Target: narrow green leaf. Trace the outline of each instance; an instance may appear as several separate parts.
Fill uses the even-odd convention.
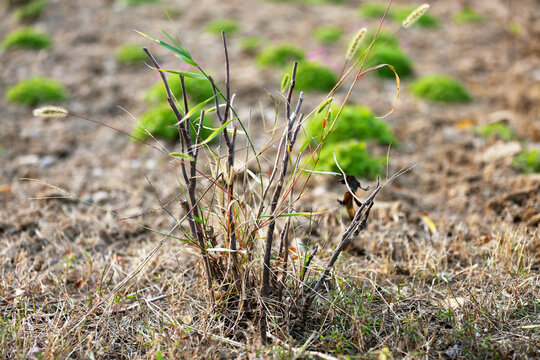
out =
[[[210,142],[227,126],[235,119],[231,119],[218,128],[213,131],[213,132],[205,139],[206,140],[198,145],[204,145]]]
[[[148,35],[137,30],[135,30],[136,32],[145,37],[170,50],[176,53],[177,54],[175,55],[188,64],[194,66],[198,66],[198,64],[192,60],[188,52],[184,51],[186,50],[176,48],[176,47],[162,41],[154,38]]]
[[[171,152],[170,155],[174,157],[178,157],[190,160],[190,161],[194,161],[194,158],[187,154],[176,152]]]
[[[202,108],[214,100],[214,96],[212,96],[212,97],[198,104],[194,107],[190,109],[188,113],[186,114],[182,120],[183,121],[188,118],[192,116],[195,112],[196,113]],[[209,111],[205,111],[205,114],[209,112],[210,110]]]
[[[168,69],[159,69],[159,71],[165,72],[192,78],[200,80],[207,80],[206,76],[197,73],[185,71],[172,70]]]

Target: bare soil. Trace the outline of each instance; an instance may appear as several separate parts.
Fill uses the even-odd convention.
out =
[[[540,346],[540,174],[522,175],[510,166],[514,155],[525,147],[540,148],[540,5],[534,0],[511,1],[493,0],[473,4],[487,19],[483,23],[458,25],[451,20],[461,1],[432,2],[430,11],[441,19],[441,26],[433,31],[414,27],[400,35],[407,53],[413,58],[417,75],[442,72],[460,78],[472,92],[475,101],[466,105],[432,105],[411,97],[404,78],[397,110],[387,118],[401,143],[390,151],[389,174],[414,164],[413,168],[384,188],[373,211],[369,226],[338,264],[337,271],[347,291],[359,290],[365,313],[357,314],[340,340],[326,327],[307,348],[336,357],[377,358],[388,348],[395,358],[539,358]],[[21,358],[155,358],[158,352],[169,358],[269,358],[301,354],[302,341],[283,337],[272,346],[263,347],[252,329],[245,328],[245,337],[228,334],[205,323],[199,314],[207,312],[203,285],[197,279],[199,258],[196,252],[176,241],[167,242],[140,275],[130,283],[109,306],[113,315],[97,314],[71,333],[69,317],[83,313],[136,267],[161,237],[142,228],[140,224],[168,232],[172,220],[160,209],[158,198],[166,201],[178,195],[177,168],[161,153],[139,146],[112,129],[72,117],[46,120],[32,117],[32,110],[5,102],[4,95],[0,101],[0,358]],[[259,35],[268,43],[289,41],[310,51],[321,50],[310,35],[317,25],[339,25],[351,35],[362,26],[376,27],[376,23],[360,19],[355,10],[359,3],[311,5],[248,0],[220,1],[167,1],[132,8],[112,0],[51,0],[36,27],[51,34],[55,43],[50,51],[1,50],[0,88],[3,95],[7,87],[34,74],[57,78],[69,90],[69,100],[62,104],[71,111],[129,133],[135,118],[146,109],[143,92],[157,80],[155,72],[144,66],[121,66],[115,61],[114,52],[126,41],[148,47],[167,69],[181,66],[172,55],[133,32],[133,28],[162,39],[161,29],[179,33],[195,59],[223,82],[223,53],[219,37],[204,32],[204,25],[213,18],[230,17],[239,21],[243,30],[229,38],[232,80],[239,115],[256,131],[259,146],[269,139],[273,110],[267,91],[279,99],[280,71],[258,69],[252,55],[242,52],[238,42],[245,35]],[[326,210],[319,222],[320,239],[330,239],[319,260],[327,258],[348,218],[336,200],[345,192],[333,177],[316,176],[296,210]],[[368,105],[382,115],[391,105],[395,85],[369,76],[361,80],[350,102]],[[485,139],[473,134],[473,126],[504,120],[517,132],[517,140]],[[19,26],[12,16],[13,8],[4,3],[0,4],[0,36]],[[343,60],[347,38],[338,45],[329,46],[325,61],[338,69]],[[325,321],[335,322],[353,307],[337,305]],[[127,217],[156,209],[144,216],[122,221],[84,201]],[[307,94],[305,109],[316,106],[325,94]],[[384,155],[388,149],[372,144],[372,152]],[[180,206],[174,202],[170,211],[180,213]],[[171,11],[172,23],[166,18],[163,9]],[[164,294],[159,301],[143,302]],[[165,144],[172,152],[176,144]]]

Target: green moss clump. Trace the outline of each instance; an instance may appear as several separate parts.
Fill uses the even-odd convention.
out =
[[[242,38],[239,43],[240,47],[243,51],[247,53],[254,54],[258,52],[261,47],[263,41],[261,37],[255,36],[249,36]]]
[[[391,144],[396,145],[397,141],[390,128],[383,120],[377,118],[368,107],[347,105],[343,109],[331,133],[326,137],[325,144],[335,144],[343,141],[352,139],[357,140],[374,140],[381,144]],[[328,131],[333,119],[327,119],[327,124],[325,129],[321,128],[324,116],[322,114],[312,118],[308,121],[305,129],[308,139],[314,138],[319,142]],[[334,119],[339,110],[339,106],[332,106],[331,109]]]
[[[175,115],[168,104],[160,104],[151,108],[140,116],[139,122],[133,130],[131,134],[134,137],[143,140],[149,139],[148,131],[155,137],[169,141],[173,141],[179,138],[179,134],[177,125],[178,121]],[[195,112],[190,118],[190,130],[191,138],[194,139],[197,134],[198,127],[200,116],[200,112]],[[206,127],[213,127],[212,122],[210,117],[205,116],[201,137],[203,140],[207,138],[214,131]]]
[[[372,2],[367,2],[359,6],[358,10],[361,16],[367,19],[376,19],[380,18],[385,14],[387,7],[387,5],[382,3]]]
[[[459,23],[457,24],[472,23],[479,23],[485,21],[485,18],[474,10],[472,7],[467,5],[463,7],[460,11],[454,14],[453,17],[454,22]]]
[[[316,62],[308,62],[307,61],[299,63],[296,75],[296,89],[303,91],[309,92],[313,91],[328,92],[336,85],[338,78],[334,72],[328,68]]]
[[[117,51],[115,57],[117,62],[121,64],[128,65],[142,65],[147,58],[140,45],[134,44],[123,44]]]
[[[184,80],[187,94],[189,99],[194,102],[199,103],[204,101],[213,96],[213,89],[211,83],[208,81],[185,77]],[[150,87],[146,93],[145,100],[149,103],[163,102],[167,100],[167,95],[163,83],[160,80]],[[181,82],[178,76],[169,76],[167,79],[171,91],[180,102],[182,98],[182,89]]]
[[[129,5],[135,6],[144,4],[149,3],[156,3],[160,1],[161,0],[125,0],[125,2]]]
[[[321,150],[319,159],[314,170],[340,172],[334,160],[334,153],[339,164],[346,174],[357,176],[370,179],[374,179],[385,171],[386,157],[377,157],[371,156],[367,150],[366,143],[355,140],[348,140],[327,146],[323,146]]]
[[[342,37],[345,31],[341,28],[336,26],[327,25],[329,26],[322,26],[315,29],[313,33],[314,38],[320,43],[327,45],[332,44],[338,42]]]
[[[505,123],[500,121],[496,122],[477,127],[474,132],[479,135],[485,138],[490,138],[494,136],[500,137],[502,140],[509,141],[515,138],[516,135],[514,130]]]
[[[540,173],[540,151],[537,149],[529,149],[523,151],[515,156],[512,163],[512,166],[519,171],[526,174],[535,173]]]
[[[66,89],[59,83],[54,80],[42,77],[33,77],[22,81],[8,88],[6,95],[6,99],[10,102],[28,106],[34,106],[45,103],[58,102],[67,99]]]
[[[30,27],[24,27],[15,30],[10,33],[6,36],[2,42],[2,47],[5,49],[17,49],[21,48],[36,49],[40,49],[47,48],[51,46],[52,42],[51,38],[47,34],[39,32]]]
[[[370,66],[375,66],[381,64],[389,64],[393,66],[400,77],[403,78],[411,76],[414,70],[411,59],[405,54],[404,54],[400,48],[391,46],[389,47],[384,47],[375,52],[369,61]],[[391,79],[395,78],[394,72],[388,67],[384,67],[375,71],[375,73],[378,77]]]
[[[410,89],[413,94],[419,98],[434,102],[448,103],[465,102],[469,102],[472,100],[472,96],[461,82],[447,75],[442,75],[435,74],[429,75],[420,78],[410,85]]]
[[[284,44],[279,44],[268,47],[264,50],[257,56],[256,61],[259,66],[266,67],[282,67],[288,65],[294,61],[300,61],[304,60],[305,56],[304,51],[300,48],[293,45],[286,43],[282,43]]]
[[[41,15],[47,4],[47,0],[37,0],[23,6],[16,11],[14,15],[17,20],[22,21],[34,21],[38,19]]]
[[[236,20],[225,18],[221,19],[215,19],[209,22],[206,26],[206,32],[213,34],[221,34],[222,31],[229,35],[236,33],[240,30],[240,26]]]

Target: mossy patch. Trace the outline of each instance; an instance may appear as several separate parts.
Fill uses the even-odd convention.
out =
[[[150,3],[157,3],[161,1],[162,0],[125,0],[125,2],[129,5],[135,6]]]
[[[341,27],[329,25],[327,26],[321,26],[316,28],[313,33],[313,37],[320,43],[326,45],[332,44],[341,41],[339,40],[343,37],[344,31]]]
[[[375,66],[381,64],[388,64],[393,66],[400,77],[403,78],[411,76],[414,71],[412,61],[399,47],[385,46],[375,52],[369,61],[370,66]],[[395,78],[394,72],[388,67],[384,67],[375,71],[375,73],[378,77],[391,79]]]
[[[223,18],[219,19],[215,19],[206,24],[205,28],[208,33],[219,35],[223,30],[228,35],[234,34],[240,31],[240,27],[239,23],[235,20],[227,18]]]
[[[184,80],[187,94],[189,99],[194,102],[199,103],[204,101],[213,96],[213,89],[211,83],[208,81],[185,77]],[[148,89],[145,96],[145,100],[149,103],[154,103],[166,101],[167,97],[166,91],[162,82],[158,81]],[[169,76],[167,79],[171,91],[180,102],[182,98],[182,89],[181,82],[178,76]]]
[[[296,76],[296,89],[300,91],[311,92],[329,92],[336,85],[338,78],[336,74],[329,68],[316,62],[312,62],[302,61],[298,66]]]
[[[345,140],[374,140],[381,144],[391,144],[396,145],[397,141],[390,128],[383,120],[376,118],[372,111],[368,107],[360,105],[356,106],[349,105],[345,106],[332,131],[326,138],[325,145],[338,143]],[[314,138],[318,143],[326,135],[332,122],[339,110],[339,106],[331,106],[332,119],[326,119],[326,125],[323,129],[323,123],[325,115],[321,114],[310,119],[307,123],[305,129],[308,139]]]
[[[16,10],[14,15],[17,20],[20,21],[28,22],[37,20],[40,17],[47,5],[47,0],[37,0],[23,6]]]
[[[480,23],[485,21],[485,20],[484,16],[483,16],[477,12],[470,6],[466,5],[458,12],[453,15],[453,19],[457,24],[474,23]]]
[[[386,2],[367,2],[358,7],[358,11],[361,17],[368,19],[380,19],[386,12],[388,5]],[[396,22],[401,22],[407,18],[416,8],[415,6],[400,6],[392,5],[388,11],[387,17]],[[418,26],[431,28],[435,28],[439,26],[439,19],[435,16],[429,13],[425,13],[417,21]]]
[[[519,171],[526,174],[533,173],[540,173],[540,150],[536,149],[526,149],[520,153],[515,156],[512,163],[512,166]]]
[[[121,46],[117,51],[115,55],[116,61],[121,64],[128,65],[142,65],[147,58],[140,45],[128,43]]]
[[[476,134],[481,136],[485,138],[498,137],[506,141],[509,141],[514,139],[516,135],[514,130],[505,123],[498,121],[500,122],[495,122],[477,127],[474,131]]]
[[[52,79],[41,77],[33,77],[22,81],[8,88],[6,95],[6,99],[10,102],[28,106],[35,106],[41,104],[59,102],[67,99],[66,91],[63,85]]]
[[[37,50],[47,48],[52,45],[52,41],[49,35],[39,32],[34,29],[30,27],[25,27],[14,30],[6,36],[2,42],[2,48],[7,49],[20,49],[24,48],[29,49],[35,49]]]
[[[246,36],[248,37],[243,37],[239,42],[240,47],[243,51],[247,53],[254,54],[258,52],[262,46],[263,40],[261,37],[255,36]]]
[[[446,75],[433,74],[422,77],[416,80],[410,87],[410,91],[417,97],[431,102],[448,103],[463,103],[472,101],[472,96],[464,85],[458,80]]]
[[[291,44],[285,43],[280,44],[272,45],[265,49],[257,56],[256,61],[259,66],[266,67],[282,67],[290,64],[294,61],[300,61],[304,60],[305,56],[304,50],[298,47]]]
[[[327,144],[322,147],[318,161],[315,170],[322,171],[327,171],[340,172],[338,167],[335,162],[334,157],[334,153],[340,166],[346,174],[370,179],[374,179],[383,173],[386,165],[386,157],[371,156],[367,150],[367,146],[365,142],[354,140],[348,140],[330,145]]]
[[[178,121],[174,113],[171,109],[169,105],[165,103],[166,104],[159,104],[151,108],[141,115],[139,121],[134,128],[131,135],[139,139],[144,140],[149,138],[148,131],[155,137],[169,141],[173,141],[179,139],[178,125],[177,127]],[[194,139],[197,133],[200,116],[200,112],[195,112],[190,118],[190,130],[191,138]],[[210,129],[213,123],[210,117],[205,116],[201,137],[204,141],[214,131]]]

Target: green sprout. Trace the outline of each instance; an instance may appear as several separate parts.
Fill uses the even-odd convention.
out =
[[[45,103],[58,102],[67,99],[66,89],[59,83],[54,80],[42,77],[33,77],[22,81],[7,89],[6,99],[10,102],[28,106],[34,106]]]
[[[512,163],[512,166],[519,171],[526,174],[535,173],[540,173],[540,151],[537,149],[526,149],[520,153],[515,156]]]
[[[456,23],[460,24],[469,23],[479,23],[485,21],[485,18],[477,12],[470,6],[466,5],[458,12],[453,15],[453,19]]]
[[[422,77],[411,84],[410,89],[413,94],[419,98],[433,102],[446,103],[451,103],[468,102],[472,101],[472,96],[464,85],[458,80],[446,75],[433,74]]]
[[[309,62],[306,61],[299,63],[296,75],[296,88],[299,90],[308,92],[312,91],[329,92],[336,84],[338,80],[337,75],[330,69],[316,62]]]
[[[155,106],[151,108],[141,115],[139,121],[132,131],[132,136],[141,140],[145,140],[149,138],[148,132],[154,137],[163,139],[169,141],[173,141],[179,139],[178,125],[178,121],[174,113],[166,102]],[[200,118],[200,112],[195,111],[190,118],[190,134],[193,140],[197,134],[198,126]],[[204,140],[213,133],[211,117],[205,116],[201,138]]]
[[[248,53],[253,54],[257,53],[260,48],[262,44],[263,40],[261,37],[255,36],[248,36],[241,39],[240,39],[239,43],[240,47],[244,52]]]
[[[16,10],[14,15],[17,20],[22,21],[28,22],[37,20],[41,15],[45,8],[47,4],[47,0],[37,0],[23,6]]]
[[[477,127],[474,132],[479,135],[485,138],[490,138],[496,136],[506,141],[509,141],[515,138],[516,135],[514,130],[505,123],[500,121],[499,122],[495,122],[481,126]]]
[[[214,96],[212,86],[210,82],[206,80],[202,80],[186,77],[184,79],[186,91],[189,99],[197,103],[202,102]],[[167,96],[166,91],[162,82],[158,81],[151,87],[146,92],[145,100],[149,103],[163,102],[167,100]],[[168,76],[168,83],[171,91],[175,97],[179,100],[182,98],[182,88],[180,78],[177,76]]]
[[[302,61],[305,57],[304,51],[300,48],[293,45],[286,43],[282,43],[284,44],[280,44],[269,46],[258,55],[256,60],[258,65],[264,67],[282,67],[288,65],[294,61]]]
[[[397,141],[390,128],[384,121],[376,117],[368,107],[360,105],[357,106],[347,105],[343,109],[332,130],[325,139],[325,144],[336,144],[346,140],[374,140],[381,144],[391,144],[396,145]],[[312,118],[308,121],[305,129],[308,139],[315,138],[317,142],[321,141],[323,136],[326,135],[332,122],[339,110],[339,106],[332,106],[331,111],[333,117],[325,120],[325,115],[321,114]]]
[[[327,26],[322,26],[315,29],[313,33],[314,38],[320,43],[327,45],[332,44],[338,42],[342,37],[345,31],[341,27],[329,25]]]
[[[1,44],[2,48],[7,49],[20,49],[24,48],[31,49],[42,49],[47,48],[51,46],[52,42],[51,38],[47,34],[39,32],[30,27],[24,27],[15,30],[8,34],[4,39]]]
[[[334,158],[334,152],[339,165],[346,174],[372,179],[383,173],[386,165],[386,157],[379,157],[370,155],[367,149],[366,143],[355,140],[348,140],[336,143],[331,146],[323,146],[320,152],[320,155],[315,170],[324,171],[340,172]]]
[[[226,34],[230,35],[238,32],[240,29],[238,22],[232,19],[224,18],[219,19],[215,19],[209,22],[206,26],[206,32],[213,34],[221,34],[222,31],[225,31]]]
[[[411,76],[413,73],[413,67],[411,59],[405,54],[402,51],[399,47],[384,47],[375,52],[373,56],[370,59],[369,63],[373,66],[381,64],[388,64],[393,66],[398,74],[402,78]],[[388,66],[375,70],[375,74],[379,77],[384,78],[395,78],[394,72]]]
[[[141,65],[147,59],[146,54],[142,50],[142,46],[135,44],[128,43],[121,46],[117,51],[115,57],[117,62],[121,64],[128,65]]]

